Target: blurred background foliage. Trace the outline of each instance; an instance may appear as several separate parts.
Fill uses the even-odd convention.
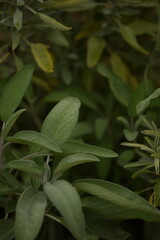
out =
[[[136,105],[143,99],[149,96],[156,88],[160,87],[160,4],[159,0],[103,0],[99,1],[85,0],[11,0],[0,0],[0,92],[11,76],[25,65],[32,62],[35,66],[35,70],[33,80],[21,105],[28,110],[15,126],[15,130],[30,129],[39,129],[46,114],[56,102],[68,96],[78,97],[82,103],[80,114],[80,119],[71,138],[111,149],[117,152],[120,156],[115,160],[102,158],[100,163],[86,167],[76,167],[72,169],[65,175],[66,179],[74,180],[80,177],[90,177],[103,179],[118,183],[139,193],[152,203],[155,192],[159,194],[160,190],[154,190],[154,185],[158,180],[158,176],[154,172],[149,172],[140,165],[124,169],[125,164],[137,161],[141,158],[150,158],[136,148],[127,148],[119,144],[124,141],[144,143],[144,139],[141,130],[148,128],[148,123],[153,122],[159,129],[159,97],[152,101],[144,115],[139,117],[136,112]],[[119,223],[128,231],[133,234],[129,237],[117,229],[117,235],[105,238],[105,233],[101,234],[104,239],[119,240],[127,239],[159,239],[158,230],[160,225],[128,220]],[[53,227],[58,229],[56,239],[63,239],[61,227],[54,223],[48,233],[52,235]],[[46,229],[44,229],[40,239],[44,239]]]

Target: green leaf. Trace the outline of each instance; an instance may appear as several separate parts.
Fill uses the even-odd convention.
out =
[[[54,175],[58,175],[62,173],[68,169],[69,169],[74,166],[85,163],[93,162],[97,162],[100,160],[96,157],[88,154],[72,154],[74,155],[70,155],[62,159],[58,165],[55,169],[54,171]]]
[[[44,3],[44,7],[45,6],[49,8],[62,9],[68,11],[66,10],[74,11],[74,10],[76,11],[85,10],[87,6],[90,7],[94,7],[98,5],[98,3],[92,2],[90,1],[92,0],[69,0],[65,1],[67,0],[64,0],[60,1],[49,1]]]
[[[53,31],[53,29],[51,32],[47,33],[47,39],[48,39],[50,43],[58,45],[63,47],[67,47],[65,48],[69,47],[70,43],[69,42],[65,36],[63,32],[59,31],[55,31],[57,30]]]
[[[94,125],[95,130],[95,134],[98,141],[102,140],[103,137],[105,133],[108,123],[108,119],[104,118],[97,118],[95,121],[95,127]]]
[[[76,97],[86,106],[96,111],[97,109],[98,111],[98,106],[93,95],[88,93],[88,92],[83,89],[79,87],[73,86],[75,85],[70,85],[68,88],[67,86],[63,88],[66,92],[72,96]]]
[[[20,42],[20,36],[18,31],[14,31],[12,34],[12,51],[14,51],[18,46]]]
[[[78,122],[74,129],[72,134],[71,137],[72,138],[74,138],[81,137],[81,136],[89,134],[93,132],[93,129],[90,123],[86,121],[80,121],[82,122]]]
[[[155,206],[159,204],[158,203],[160,200],[160,181],[156,183],[154,187],[154,204]]]
[[[128,129],[124,129],[124,134],[127,140],[129,141],[133,141],[137,138],[138,134],[138,131],[134,130],[135,131],[132,131]]]
[[[77,240],[83,240],[85,235],[85,222],[84,217],[82,212],[82,208],[80,198],[77,192],[73,186],[67,182],[63,180],[57,180],[59,181],[54,181],[52,184],[48,182],[44,185],[44,190],[47,196],[54,205],[62,215],[64,220],[64,224]]]
[[[110,60],[113,72],[122,80],[123,80],[123,82],[127,84],[133,89],[135,89],[137,86],[137,80],[131,73],[128,67],[125,63],[120,56],[114,53],[112,53]]]
[[[101,63],[100,62],[97,66],[97,70],[101,75],[109,80],[110,87],[115,97],[120,103],[126,107],[127,107],[131,96],[131,92],[127,85],[117,76],[109,70],[105,64]]]
[[[20,9],[19,11],[19,8],[17,8],[13,16],[13,23],[17,30],[19,31],[22,27],[22,21],[23,13]]]
[[[24,5],[24,0],[17,0],[17,6],[21,6]]]
[[[51,92],[44,97],[43,100],[45,102],[57,102],[62,100],[62,99],[70,96],[71,95],[63,91],[60,91],[56,90],[58,91],[54,90],[56,91]]]
[[[9,184],[6,180],[0,179],[0,195],[4,195],[9,193],[14,192],[14,188],[10,185],[12,184]]]
[[[41,132],[48,137],[60,145],[64,143],[70,136],[78,120],[79,113],[80,103],[79,99],[72,97],[67,97],[59,102],[49,113],[45,119],[42,125]]]
[[[16,240],[34,240],[36,237],[40,229],[42,224],[46,206],[47,205],[47,201],[44,193],[35,191],[32,187],[28,187],[23,193],[19,199],[17,204],[16,211],[16,215],[15,230]]]
[[[129,26],[131,28],[135,35],[148,34],[152,36],[154,36],[154,33],[156,33],[158,29],[158,25],[152,22],[141,20],[135,20],[137,21],[133,21]]]
[[[151,95],[140,102],[139,103],[136,108],[137,112],[138,115],[142,113],[149,105],[151,100],[156,98],[160,96],[160,88],[159,88],[155,90]]]
[[[7,137],[7,141],[17,143],[27,144],[40,146],[41,147],[54,152],[62,152],[60,148],[54,141],[50,139],[46,136],[42,134],[35,131],[27,130],[26,131],[22,131],[18,132],[12,137]]]
[[[15,237],[14,228],[14,220],[12,219],[1,219],[0,222],[0,239],[3,240],[11,240]]]
[[[89,38],[87,42],[87,66],[90,67],[90,68],[95,66],[99,61],[105,46],[105,42],[104,39],[103,39],[96,37],[93,36]]]
[[[4,88],[0,98],[0,117],[3,121],[7,121],[16,109],[21,101],[27,89],[32,78],[33,70],[34,70],[32,65],[27,65],[29,66],[26,66],[20,71],[14,75],[6,85],[5,88]]]
[[[13,188],[19,189],[23,189],[24,185],[16,179],[16,177],[9,172],[5,170],[4,170],[0,172],[2,173],[1,174]]]
[[[48,52],[48,47],[45,45],[41,43],[31,43],[30,45],[33,56],[38,66],[45,72],[50,73],[54,71],[54,60],[53,55],[52,57],[49,51]]]
[[[124,187],[116,184],[101,180],[96,180],[92,179],[82,180],[84,179],[77,181],[74,185],[78,190],[86,192],[96,196],[98,199],[97,204],[95,198],[94,200],[91,205],[96,207],[92,207],[98,210],[99,209],[106,214],[107,214],[108,211],[108,217],[111,213],[111,217],[112,215],[117,218],[126,219],[130,219],[139,218],[144,220],[153,222],[160,221],[160,212],[157,208],[153,207],[150,203],[135,193]],[[93,200],[91,197],[90,200],[92,199]]]
[[[89,219],[88,223],[90,227],[99,238],[113,240],[124,240],[128,238],[131,234],[125,231],[121,228],[113,223],[113,224],[107,221],[105,220],[107,219],[95,219],[91,218],[93,219]]]
[[[2,128],[1,137],[2,139],[6,139],[5,138],[12,127],[20,115],[25,111],[27,110],[25,109],[21,109],[17,111],[13,114],[11,116],[6,123],[3,129]]]
[[[128,109],[128,113],[130,117],[135,117],[137,115],[136,112],[136,107],[139,102],[146,96],[145,86],[145,82],[143,80],[139,85],[137,89],[132,93],[129,104]]]
[[[64,25],[57,21],[53,18],[51,18],[51,17],[41,13],[37,13],[37,14],[44,23],[48,25],[47,26],[57,30],[64,31],[68,31],[72,29],[71,27],[64,26]]]
[[[146,50],[142,47],[140,45],[137,40],[135,35],[131,28],[128,26],[124,25],[118,21],[117,21],[120,28],[120,31],[122,36],[127,43],[134,48],[140,52],[144,54],[148,54],[148,51]]]
[[[117,157],[118,155],[114,152],[111,150],[110,150],[103,148],[92,145],[87,144],[74,141],[67,141],[66,143],[61,146],[63,152],[66,153],[84,153],[91,154],[101,157]]]
[[[42,177],[43,172],[42,171],[35,162],[31,160],[26,160],[26,159],[24,160],[15,160],[8,162],[6,166],[12,169],[15,169],[26,172],[33,174],[39,177]]]

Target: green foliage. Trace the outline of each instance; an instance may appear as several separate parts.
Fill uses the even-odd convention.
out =
[[[159,71],[159,39],[160,5],[158,0],[153,1],[145,0],[118,0],[114,1],[96,0],[15,0],[9,1],[0,0],[0,121],[1,130],[0,135],[0,239],[5,240],[37,240],[57,240],[61,239],[94,240],[106,239],[111,240],[130,240],[135,239],[154,240],[159,239],[160,205],[160,145],[159,116]]]

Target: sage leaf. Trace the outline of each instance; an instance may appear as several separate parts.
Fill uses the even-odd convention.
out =
[[[66,143],[61,146],[63,153],[85,153],[95,155],[100,157],[104,157],[108,158],[112,157],[116,157],[118,156],[114,151],[92,145],[87,144],[78,142],[76,141],[67,141]]]
[[[4,195],[8,193],[10,193],[14,191],[14,189],[11,184],[6,181],[7,180],[0,179],[0,195]]]
[[[48,47],[45,45],[41,43],[31,43],[30,45],[33,56],[38,66],[45,72],[50,73],[54,71],[54,58],[53,58],[48,50]]]
[[[54,175],[57,175],[62,173],[68,169],[69,169],[74,166],[85,163],[93,162],[97,162],[100,161],[98,158],[92,155],[86,154],[72,154],[74,155],[70,155],[62,159],[54,171]]]
[[[90,68],[95,66],[99,61],[105,46],[105,41],[103,39],[96,37],[93,36],[89,38],[87,42],[87,66],[90,67]]]
[[[52,183],[52,184],[48,182],[44,185],[44,190],[46,194],[50,201],[51,201],[61,214],[64,220],[64,224],[77,240],[85,240],[85,223],[84,216],[82,212],[81,200],[76,190],[75,189],[71,184],[66,181],[62,180],[57,180]]]
[[[42,171],[34,161],[30,160],[26,159],[28,160],[17,160],[9,161],[11,162],[7,163],[7,167],[12,168],[10,169],[15,169],[29,173],[33,174],[39,177],[42,177],[43,172]]]
[[[115,97],[120,103],[126,107],[127,107],[131,96],[131,92],[127,85],[116,75],[111,71],[109,70],[105,64],[101,63],[100,62],[97,66],[97,70],[101,75],[109,80],[110,87],[112,92]]]
[[[59,145],[63,144],[70,136],[78,120],[79,113],[80,103],[79,99],[72,97],[67,97],[60,101],[49,113],[45,119],[42,125],[41,132],[49,138],[56,142]]]
[[[14,124],[15,122],[21,114],[25,111],[27,110],[25,109],[21,109],[17,111],[13,114],[11,116],[6,123],[3,129],[2,128],[1,137],[3,140],[7,135],[10,130]]]
[[[42,224],[46,206],[47,205],[47,201],[44,193],[35,191],[32,187],[28,187],[22,194],[18,201],[16,209],[16,213],[15,230],[16,240],[34,240],[38,233],[40,229]]]
[[[19,31],[22,27],[22,21],[23,13],[20,9],[19,11],[19,8],[17,8],[13,16],[13,23],[17,30]]]
[[[8,136],[7,141],[17,143],[27,144],[36,145],[51,151],[58,152],[62,152],[62,151],[58,145],[52,140],[50,139],[46,136],[40,133],[36,132],[37,131],[25,130],[27,131],[23,131],[17,132],[13,137],[9,137]]]
[[[81,179],[83,180],[76,181],[74,185],[78,190],[83,191],[95,196],[97,198],[92,201],[93,199],[90,198],[90,202],[93,207],[93,209],[95,204],[95,209],[101,209],[101,211],[109,216],[109,215],[113,216],[117,218],[126,219],[130,219],[139,218],[145,220],[143,221],[158,222],[160,221],[160,212],[157,208],[153,207],[150,203],[135,193],[128,189],[120,185],[112,183],[107,181],[90,179],[85,180]],[[98,199],[97,203],[96,199]]]
[[[139,103],[136,107],[137,113],[138,115],[142,113],[149,105],[151,100],[156,98],[160,96],[160,88],[159,88],[155,90],[151,95],[140,102]]]
[[[32,78],[33,70],[34,70],[32,65],[27,65],[20,71],[13,76],[9,81],[4,88],[0,98],[0,117],[3,121],[7,121],[9,118],[13,113],[18,106],[22,99],[27,89]]]
[[[3,240],[11,240],[15,237],[14,228],[14,220],[12,219],[1,219],[0,222],[0,239]]]
[[[41,13],[37,13],[37,14],[40,18],[47,26],[57,30],[66,31],[68,31],[72,29],[71,27],[64,26],[64,25],[57,21],[53,18],[52,18],[49,16]]]

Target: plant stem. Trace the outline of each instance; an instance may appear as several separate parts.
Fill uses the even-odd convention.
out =
[[[58,219],[58,218],[46,213],[45,216],[46,216],[54,220],[59,223],[63,224],[61,220]]]

